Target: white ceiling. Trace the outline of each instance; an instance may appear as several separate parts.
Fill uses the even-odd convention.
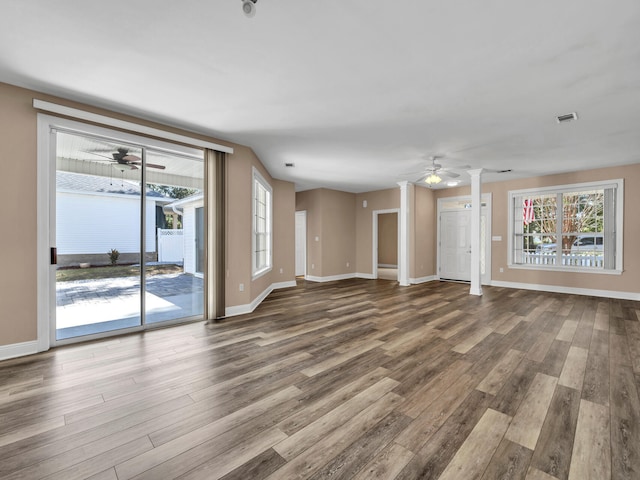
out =
[[[23,86],[204,133],[251,146],[274,177],[295,182],[297,190],[325,187],[354,192],[394,187],[399,180],[418,180],[419,172],[431,154],[443,155],[442,166],[468,165],[486,169],[485,181],[515,178],[640,162],[640,2],[636,0],[585,1],[581,0],[461,0],[437,1],[393,0],[258,0],[255,18],[244,17],[240,0],[110,0],[106,3],[71,0],[0,0],[0,81]],[[576,111],[580,120],[557,125],[555,116]],[[295,168],[284,168],[284,162],[295,162]],[[513,169],[506,175],[495,170]]]

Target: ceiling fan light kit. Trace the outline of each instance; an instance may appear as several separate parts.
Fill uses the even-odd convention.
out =
[[[432,172],[432,173],[427,176],[424,181],[428,184],[431,185],[440,183],[442,180],[439,176]]]
[[[119,163],[114,163],[116,164],[112,164],[113,168],[121,172],[123,172],[127,170],[137,170],[138,168],[136,165]]]

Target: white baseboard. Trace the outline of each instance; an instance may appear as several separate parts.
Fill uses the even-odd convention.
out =
[[[260,304],[272,291],[277,289],[295,287],[297,282],[293,280],[294,281],[278,282],[271,285],[257,296],[250,304],[238,305],[225,308],[225,316],[228,317],[252,313]]]
[[[279,282],[272,284],[272,286],[273,290],[287,288],[296,287],[296,285],[297,285],[295,280],[291,280],[293,281]]]
[[[397,269],[398,267],[398,265],[396,264],[378,264],[378,268],[392,268]]]
[[[492,281],[489,285],[500,287],[541,291],[546,292],[570,294],[582,295],[627,300],[640,301],[640,293],[630,292],[611,291],[607,290],[579,288],[562,286],[536,284],[512,282]]]
[[[360,274],[351,273],[346,274],[342,274],[329,276],[319,277],[307,275],[306,280],[316,282],[329,282],[333,281],[349,279],[355,278]]]
[[[355,278],[368,279],[372,280],[375,279],[374,275],[371,273],[356,273],[355,276]]]
[[[434,275],[430,275],[432,276],[428,276],[416,278],[410,278],[409,280],[410,284],[418,284],[425,283],[438,280],[438,277]]]
[[[30,341],[26,342],[8,345],[0,346],[0,361],[4,360],[33,354],[38,353],[38,341]]]

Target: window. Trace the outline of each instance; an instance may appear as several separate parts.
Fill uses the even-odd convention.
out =
[[[253,174],[253,214],[252,269],[253,279],[270,270],[272,266],[272,188],[254,167]]]
[[[622,236],[623,180],[607,181],[509,192],[509,247],[510,255],[508,265],[513,268],[523,268],[612,273],[620,273],[622,269]]]

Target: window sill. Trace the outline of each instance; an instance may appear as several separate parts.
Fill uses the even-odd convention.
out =
[[[512,264],[507,266],[509,269],[528,270],[538,271],[561,272],[596,274],[613,275],[620,275],[624,272],[621,270],[609,270],[593,268],[569,267],[565,266],[561,267],[538,265],[524,265]]]
[[[268,273],[272,270],[272,267],[270,266],[268,267],[253,273],[252,276],[252,281],[253,281]]]

